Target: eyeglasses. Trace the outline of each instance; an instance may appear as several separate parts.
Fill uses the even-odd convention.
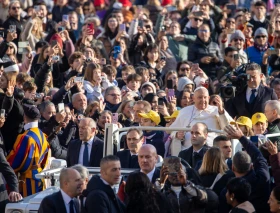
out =
[[[13,10],[20,9],[20,7],[12,7],[11,9]]]
[[[280,23],[280,21],[275,21],[276,24]]]
[[[151,28],[151,26],[149,25],[145,25],[145,28]]]
[[[230,23],[235,24],[235,21],[229,21],[231,20],[227,21],[227,23]]]
[[[204,33],[208,33],[210,31],[206,30],[199,30],[199,32]]]
[[[89,11],[89,8],[83,8],[84,11]]]
[[[195,21],[197,22],[198,21],[202,22],[203,20],[198,18],[194,18]]]
[[[12,46],[8,46],[8,48],[15,48]]]
[[[109,94],[107,95],[116,96],[121,96],[121,94]]]
[[[240,41],[242,42],[244,40],[240,38],[238,39],[234,39],[235,42]]]
[[[256,36],[257,39],[262,38],[266,38],[266,36],[264,35],[259,35],[261,36]]]
[[[189,71],[191,69],[189,68],[180,68],[181,71]]]

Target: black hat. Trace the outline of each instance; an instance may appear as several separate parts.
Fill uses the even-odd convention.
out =
[[[33,105],[23,104],[23,108],[25,116],[33,120],[37,120],[40,119],[41,116],[39,111],[35,105]]]

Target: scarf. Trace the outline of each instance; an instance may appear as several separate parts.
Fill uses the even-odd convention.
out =
[[[254,47],[260,51],[261,52],[265,52],[270,46],[268,42],[265,42],[267,43],[263,46],[258,45],[255,41],[254,43]]]

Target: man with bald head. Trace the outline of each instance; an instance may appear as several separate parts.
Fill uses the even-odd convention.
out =
[[[75,113],[78,113],[76,112],[83,114],[85,111],[87,107],[87,99],[85,95],[81,92],[77,93],[75,93],[72,97],[72,105],[74,109]]]
[[[78,213],[80,208],[79,207],[79,202],[76,197],[82,194],[82,186],[83,182],[79,172],[77,170],[70,168],[63,168],[61,171],[59,179],[60,181],[60,191],[57,192],[45,197],[42,201],[39,208],[39,213],[50,213],[48,212],[57,213]]]
[[[199,121],[205,123],[208,128],[214,129],[221,130],[233,120],[225,110],[223,107],[223,103],[220,97],[214,97],[214,102],[216,102],[216,106],[209,106],[209,95],[208,90],[204,87],[198,87],[194,92],[193,100],[195,105],[188,106],[182,109],[174,122],[170,127],[186,127],[190,128]],[[191,136],[189,132],[185,134],[182,130],[176,133],[176,138],[180,140],[184,141],[184,146],[187,148],[191,146],[190,140]],[[207,136],[207,143],[209,146],[213,146],[213,141],[217,134],[215,133],[209,133]]]
[[[79,125],[79,139],[71,141],[68,146],[67,157],[67,167],[72,166],[76,164],[80,164],[85,166],[86,167],[99,167],[100,161],[102,159],[103,155],[103,141],[98,138],[95,136],[96,128],[96,122],[91,118],[84,118],[80,120]]]
[[[157,168],[155,166],[158,160],[158,157],[156,149],[153,145],[149,144],[144,144],[140,149],[138,153],[138,162],[140,167],[140,171],[148,176],[148,177],[152,183],[155,183],[156,179],[160,177],[160,170]]]

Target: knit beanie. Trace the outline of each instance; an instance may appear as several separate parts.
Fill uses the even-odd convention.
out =
[[[244,40],[242,41],[245,41],[245,37],[242,31],[238,30],[236,30],[230,37],[230,41],[232,41],[232,40],[240,38]]]
[[[259,28],[255,31],[254,38],[256,38],[256,36],[261,35],[266,35],[264,36],[268,37],[268,34],[266,29],[261,27]]]

